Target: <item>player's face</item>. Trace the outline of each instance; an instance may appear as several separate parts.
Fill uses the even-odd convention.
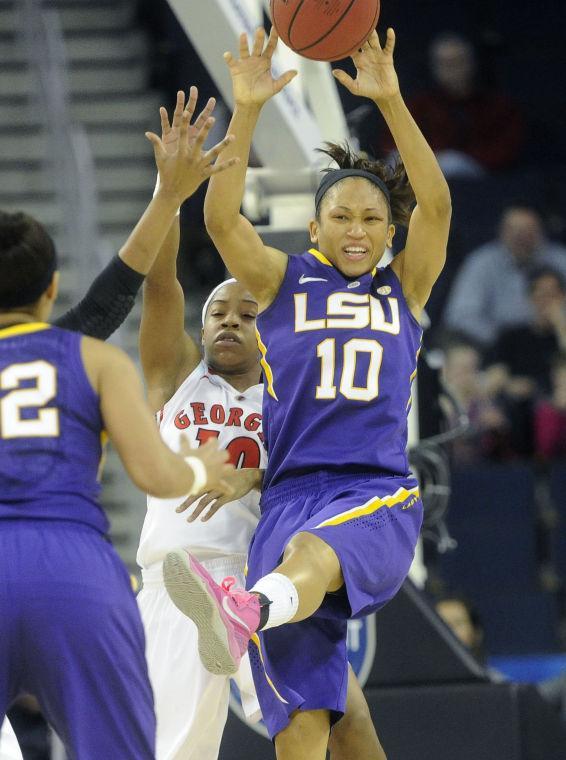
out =
[[[333,264],[346,276],[357,277],[371,271],[383,256],[386,247],[390,246],[396,228],[389,221],[389,208],[385,197],[381,191],[370,182],[362,178],[347,178],[330,188],[322,200],[320,208],[320,220],[313,220],[310,224],[311,240],[326,257]]]
[[[259,355],[255,331],[255,327],[258,308],[257,302],[249,292],[239,283],[230,283],[219,290],[208,308],[202,333],[202,341],[206,362],[219,373],[225,372],[234,373],[246,372],[259,365]]]

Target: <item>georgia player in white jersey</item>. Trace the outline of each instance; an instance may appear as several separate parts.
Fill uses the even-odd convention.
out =
[[[161,255],[145,284],[140,349],[150,403],[156,411],[162,438],[174,451],[178,448],[181,434],[189,436],[195,448],[213,436],[230,454],[230,460],[238,467],[247,469],[240,481],[244,492],[259,482],[266,458],[262,441],[260,368],[255,333],[256,301],[234,280],[216,288],[203,311],[203,361],[198,347],[184,331],[184,308],[182,290],[175,279],[161,274],[176,256]],[[211,521],[187,521],[188,512],[175,512],[183,500],[161,500],[150,497],[137,557],[142,570],[143,587],[137,598],[146,631],[146,651],[157,716],[157,759],[210,760],[217,758],[229,700],[229,679],[209,674],[203,667],[198,656],[196,627],[172,604],[163,585],[162,564],[165,554],[175,548],[185,547],[195,554],[219,581],[230,575],[242,581],[248,546],[259,516],[259,492],[254,490],[226,505]],[[247,660],[235,678],[241,691],[244,708],[249,717],[260,714]],[[175,230],[168,241],[176,254]],[[176,286],[166,294],[168,281]]]

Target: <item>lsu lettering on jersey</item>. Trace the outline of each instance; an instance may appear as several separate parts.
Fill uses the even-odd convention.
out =
[[[187,378],[158,414],[159,429],[164,442],[174,451],[179,451],[181,434],[187,435],[195,448],[212,438],[217,438],[220,447],[228,451],[231,461],[236,467],[266,468],[266,456],[263,442],[261,410],[263,387],[260,383],[241,392],[237,390],[221,377],[212,373],[202,361]],[[144,569],[163,560],[167,552],[180,547],[187,548],[199,558],[215,557],[233,554],[246,554],[251,538],[259,517],[259,493],[253,491],[242,499],[223,506],[211,521],[187,523],[188,512],[176,513],[175,509],[183,500],[148,497],[147,512],[142,531],[137,558],[138,564]]]
[[[100,488],[98,473],[102,453],[101,438],[103,427],[98,398],[87,377],[81,357],[81,335],[42,323],[27,323],[0,329],[0,519],[68,520],[86,524],[103,533],[108,532],[108,521],[98,502]]]
[[[258,316],[257,326],[265,383],[263,421],[268,457],[264,488],[290,477],[319,470],[406,476],[408,472],[407,447],[407,419],[422,330],[406,303],[399,280],[389,265],[355,279],[346,277],[314,248],[304,254],[289,257],[286,274],[274,302]]]

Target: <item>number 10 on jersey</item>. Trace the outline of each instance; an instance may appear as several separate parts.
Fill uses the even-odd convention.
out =
[[[358,401],[370,401],[378,397],[379,391],[379,376],[383,355],[383,347],[378,341],[370,339],[353,338],[345,343],[341,349],[336,347],[336,339],[328,338],[317,344],[317,354],[321,364],[320,384],[316,388],[315,398],[323,400],[335,399],[338,392],[348,399]],[[369,365],[365,385],[359,386],[354,385],[355,380],[357,359],[360,354],[367,354],[369,358]],[[342,371],[340,379],[336,378],[336,353],[340,349],[343,353]]]

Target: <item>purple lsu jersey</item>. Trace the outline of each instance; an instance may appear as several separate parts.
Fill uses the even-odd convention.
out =
[[[289,256],[286,273],[275,300],[257,318],[258,341],[265,381],[263,420],[268,456],[264,487],[277,484],[286,478],[319,470],[377,473],[404,476],[408,475],[407,442],[407,420],[422,331],[407,305],[399,280],[390,266],[374,270],[356,279],[346,277],[317,250],[312,249],[301,255]]]
[[[88,525],[103,533],[108,532],[108,522],[98,502],[100,488],[98,474],[102,451],[101,436],[103,427],[98,398],[87,377],[81,357],[81,335],[41,323],[26,324],[0,329],[0,519],[41,519],[74,521]]]

